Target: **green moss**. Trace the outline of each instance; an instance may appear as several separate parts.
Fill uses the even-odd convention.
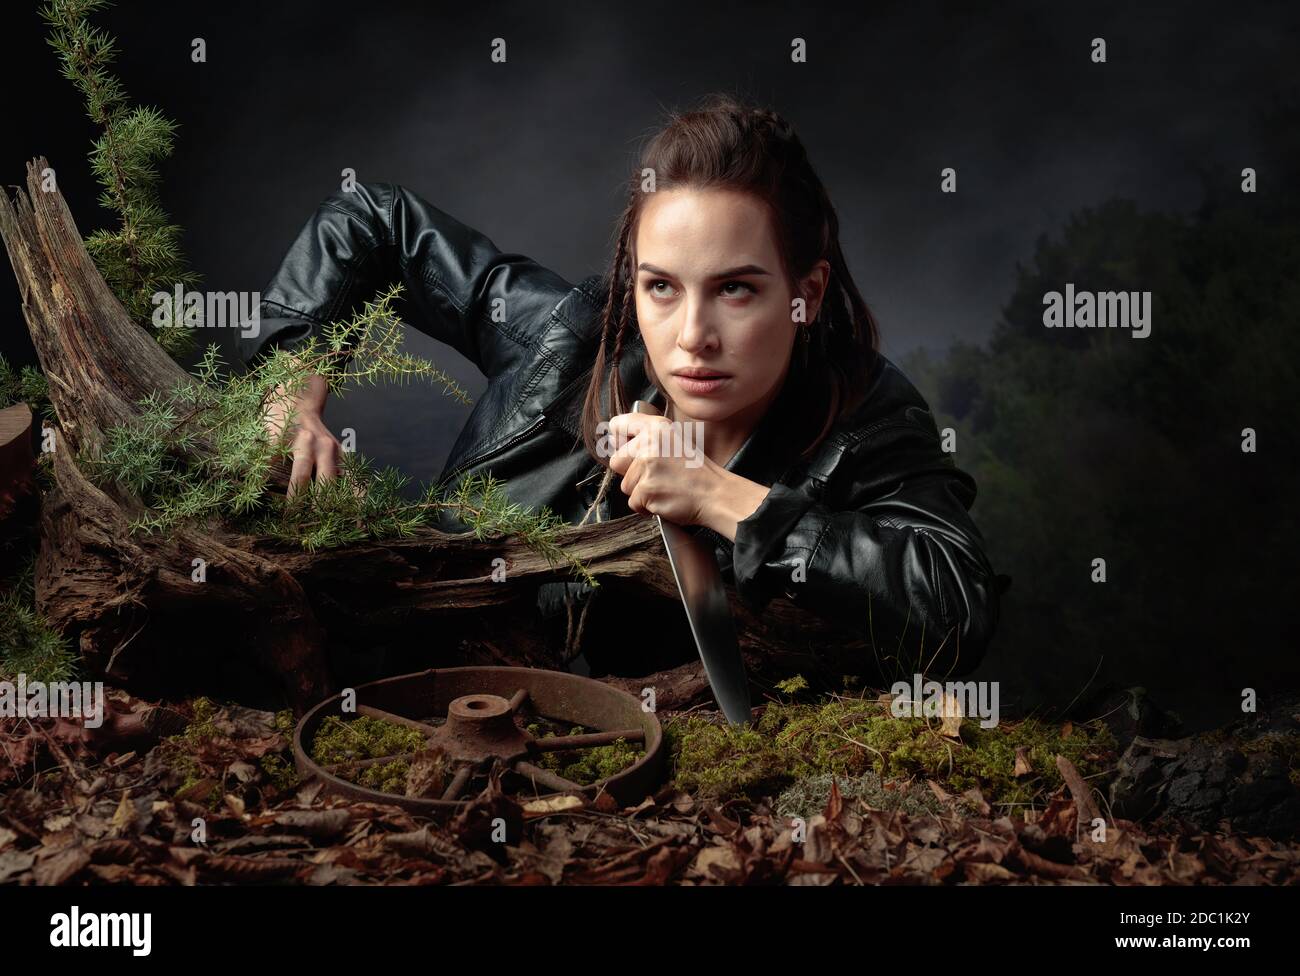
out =
[[[1254,753],[1263,752],[1287,761],[1289,765],[1294,765],[1300,756],[1300,733],[1274,731],[1261,734],[1254,738],[1240,742],[1238,747],[1242,753]]]
[[[320,765],[346,764],[351,761],[417,752],[426,746],[426,738],[422,731],[380,719],[364,716],[345,721],[336,716],[328,716],[319,727],[310,748],[311,757]],[[410,765],[406,759],[398,759],[359,768],[343,765],[335,774],[348,781],[379,791],[404,794]]]
[[[1243,754],[1263,753],[1276,757],[1284,762],[1288,769],[1288,779],[1294,785],[1300,788],[1300,733],[1275,731],[1264,733],[1252,739],[1239,742],[1238,747]]]
[[[620,737],[610,744],[586,749],[567,751],[550,751],[540,754],[536,761],[540,765],[575,783],[585,786],[621,773],[635,763],[644,753],[643,749]],[[526,726],[527,730],[537,738],[549,738],[557,733],[543,727],[542,723],[534,722]],[[581,726],[573,726],[566,734],[571,735],[585,734],[590,731]]]
[[[765,727],[763,717],[755,724],[736,728],[714,724],[696,717],[670,719],[665,728],[677,788],[697,795],[724,797],[738,794],[759,795],[778,791],[794,778],[786,751],[773,741],[771,727]]]
[[[1263,753],[1277,757],[1288,767],[1288,780],[1300,789],[1300,733],[1276,731],[1265,732],[1250,738],[1240,729],[1229,725],[1199,733],[1197,739],[1208,744],[1232,746],[1244,755]]]
[[[414,752],[425,747],[425,736],[421,731],[384,720],[363,716],[347,721],[330,715],[319,726],[311,747],[311,756],[319,765],[331,765],[348,761]]]
[[[640,757],[641,750],[620,737],[611,744],[574,752],[547,754],[556,757],[575,757],[567,763],[561,759],[558,765],[558,774],[573,782],[586,785],[614,776],[628,768]]]
[[[273,724],[273,728],[282,735],[290,742],[292,742],[293,735],[297,724],[292,709],[284,709],[275,713]]]
[[[209,698],[200,696],[191,702],[192,717],[184,732],[174,737],[187,744],[196,745],[209,740],[217,735],[215,719],[220,710],[218,705]]]
[[[173,795],[183,794],[205,778],[205,773],[200,765],[196,755],[202,745],[218,735],[214,720],[219,711],[217,704],[207,697],[198,697],[190,702],[192,716],[184,731],[164,739],[160,747],[165,752],[170,767],[182,776],[182,781]],[[206,796],[193,798],[194,801],[213,809],[221,803],[223,789],[218,781]]]
[[[801,675],[796,675],[779,682],[775,685],[776,689],[784,694],[790,695],[794,695],[809,688],[809,682]]]
[[[284,791],[290,790],[299,785],[300,779],[295,765],[278,754],[268,753],[261,758],[260,765],[270,782],[277,790]]]
[[[406,759],[399,759],[389,762],[376,764],[356,770],[356,774],[352,781],[364,786],[384,792],[404,794],[410,765]],[[352,778],[345,775],[346,770],[338,773],[345,778]]]
[[[301,780],[294,762],[284,754],[276,753],[268,753],[260,759],[259,764],[267,779],[276,790],[283,791],[291,790],[300,784]],[[296,723],[291,709],[284,709],[275,713],[272,725],[273,729],[283,737],[286,743],[285,754],[290,753]]]
[[[757,722],[739,729],[691,716],[670,719],[666,725],[675,785],[698,796],[772,795],[800,779],[828,773],[848,778],[875,772],[885,781],[934,779],[948,791],[959,793],[977,785],[990,803],[1011,806],[1037,803],[1062,782],[1054,762],[1057,754],[1067,756],[1086,778],[1105,771],[1113,761],[1116,743],[1104,724],[1077,725],[1063,738],[1059,725],[1028,719],[983,730],[975,719],[963,721],[960,742],[940,734],[936,720],[892,717],[885,702],[849,698],[814,704],[767,704]],[[1023,747],[1032,772],[1019,778],[1014,775],[1016,748]]]

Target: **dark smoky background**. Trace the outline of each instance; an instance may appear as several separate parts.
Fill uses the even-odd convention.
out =
[[[301,1],[188,6],[133,1],[95,17],[122,45],[117,70],[134,102],[156,105],[180,124],[175,155],[164,166],[163,195],[207,290],[260,290],[304,221],[351,167],[360,179],[402,182],[508,250],[529,255],[573,281],[605,268],[623,178],[663,110],[727,88],[773,105],[795,124],[836,205],[849,266],[882,325],[885,353],[907,369],[960,440],[956,460],[981,482],[975,511],[997,569],[1013,577],[998,641],[975,676],[1003,680],[1004,705],[1049,703],[1136,684],[1193,727],[1230,715],[1244,686],[1265,692],[1295,681],[1295,628],[1285,613],[1297,591],[1293,408],[1296,240],[1295,69],[1300,20],[1295,4],[1097,3],[1080,10],[1020,1],[980,14],[958,4],[721,3],[351,4]],[[22,183],[24,160],[42,153],[52,164],[84,234],[105,222],[85,157],[94,130],[72,85],[60,76],[34,5],[7,10],[2,62],[6,110],[0,182]],[[360,452],[427,482],[437,476],[468,409],[429,387],[376,387],[351,392],[326,410],[331,428],[354,427]],[[1154,291],[1152,338],[1057,336],[1041,327],[1040,295],[1070,280],[1083,287]],[[0,273],[0,351],[14,364],[34,362],[11,273]],[[474,397],[484,381],[457,353],[411,330],[409,348],[444,365]],[[1238,192],[1242,167],[1259,168],[1259,193]],[[1259,454],[1240,453],[1240,430],[1260,430]],[[1109,583],[1090,583],[1090,560],[1108,557]],[[941,169],[957,169],[958,193],[938,193]],[[791,38],[807,39],[809,63],[790,63]],[[1091,38],[1106,38],[1108,64],[1090,62]],[[505,37],[509,62],[491,63],[489,44]],[[191,40],[206,40],[207,63],[191,63]],[[206,333],[234,358],[231,335]]]

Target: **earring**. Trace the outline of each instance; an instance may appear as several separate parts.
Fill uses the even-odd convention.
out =
[[[800,350],[802,365],[806,366],[808,363],[809,351],[811,343],[811,325],[805,325],[800,328]]]

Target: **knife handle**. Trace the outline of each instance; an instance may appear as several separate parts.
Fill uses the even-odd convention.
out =
[[[652,404],[647,401],[639,400],[634,401],[631,412],[636,413],[650,415],[660,415],[658,409]]]

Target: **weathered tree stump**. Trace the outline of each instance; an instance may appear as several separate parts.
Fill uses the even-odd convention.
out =
[[[358,645],[437,640],[425,666],[461,664],[448,649],[454,634],[475,633],[502,661],[547,666],[547,652],[534,633],[535,590],[543,582],[570,578],[568,566],[553,566],[518,540],[426,531],[411,539],[370,543],[311,553],[268,539],[236,534],[215,526],[151,535],[132,533],[127,526],[141,512],[137,499],[90,483],[76,456],[100,449],[105,430],[136,418],[140,397],[195,381],[129,316],[94,266],[61,193],[41,190],[42,158],[27,166],[27,193],[0,194],[0,230],[20,287],[24,312],[58,418],[54,470],[56,489],[43,499],[36,581],[38,607],[55,626],[76,642],[90,670],[125,684],[160,689],[171,679],[248,663],[279,679],[292,705],[301,709],[327,695],[336,682],[326,646],[338,640]],[[636,516],[562,531],[558,542],[602,579],[633,588],[643,599],[664,601],[664,613],[681,615],[680,601],[657,529],[649,518]],[[743,650],[750,662],[813,674],[861,673],[839,659],[861,662],[871,656],[859,638],[811,625],[805,614],[783,599],[770,604],[761,621],[733,598]],[[506,559],[506,581],[491,580],[492,559]],[[699,683],[682,678],[681,696],[698,693]],[[283,487],[288,473],[282,465],[273,477]],[[195,560],[203,560],[202,582],[194,574]]]

